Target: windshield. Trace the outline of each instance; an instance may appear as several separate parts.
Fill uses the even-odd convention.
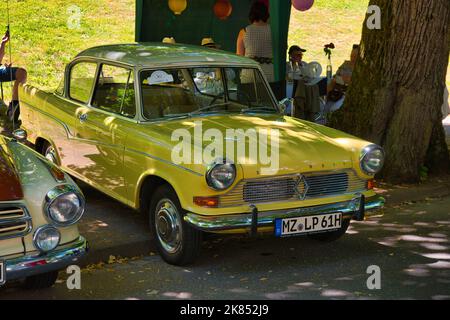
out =
[[[202,67],[200,68],[186,68],[151,70],[145,70],[140,73],[140,83],[142,91],[143,109],[143,116],[148,120],[185,116],[208,113],[244,113],[249,112],[274,113],[278,112],[269,92],[258,69],[236,67],[232,68],[210,67]]]

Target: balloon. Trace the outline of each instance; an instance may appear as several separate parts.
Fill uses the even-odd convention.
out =
[[[169,0],[168,3],[170,10],[174,12],[175,15],[181,15],[181,14],[187,7],[187,1],[185,0]]]
[[[231,14],[233,9],[231,4],[229,0],[217,0],[217,1],[214,6],[213,11],[214,9],[214,13],[218,19],[223,20],[227,19]]]
[[[295,9],[302,11],[306,11],[310,9],[313,5],[314,4],[314,0],[292,0],[292,4]]]

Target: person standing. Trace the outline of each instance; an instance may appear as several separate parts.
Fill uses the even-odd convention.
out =
[[[237,40],[237,54],[243,56],[253,59],[259,63],[266,77],[270,83],[274,82],[274,76],[273,53],[271,28],[268,22],[269,18],[269,12],[267,6],[263,3],[259,1],[255,1],[250,9],[249,18],[251,24],[240,31]]]
[[[22,68],[13,67],[11,62],[8,64],[2,65],[0,68],[0,82],[9,82],[14,81],[14,84],[12,92],[12,100],[9,105],[7,113],[9,120],[13,121],[18,122],[19,117],[20,113],[19,105],[18,90],[19,85],[25,83],[27,79],[27,71]],[[3,37],[0,44],[0,64],[1,64],[5,55],[5,48],[10,39],[8,30]]]

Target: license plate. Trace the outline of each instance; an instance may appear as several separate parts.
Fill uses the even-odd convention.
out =
[[[0,261],[0,286],[4,284],[6,281],[6,266],[4,262]]]
[[[342,224],[342,213],[334,213],[330,214],[300,217],[281,219],[276,219],[275,224],[275,234],[277,237],[281,237],[297,235],[339,229]]]

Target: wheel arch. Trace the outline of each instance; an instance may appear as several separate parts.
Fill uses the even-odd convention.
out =
[[[52,139],[41,136],[38,136],[36,139],[35,144],[35,149],[38,153],[42,154],[45,143],[52,145],[56,153],[57,160],[57,164],[60,165],[61,163],[61,158],[60,158],[58,150],[55,144],[52,140]]]
[[[147,214],[148,212],[151,200],[151,196],[155,192],[157,188],[163,185],[168,185],[177,193],[173,185],[166,179],[158,175],[152,174],[148,174],[141,178],[138,189],[136,202],[136,206],[142,214]]]

